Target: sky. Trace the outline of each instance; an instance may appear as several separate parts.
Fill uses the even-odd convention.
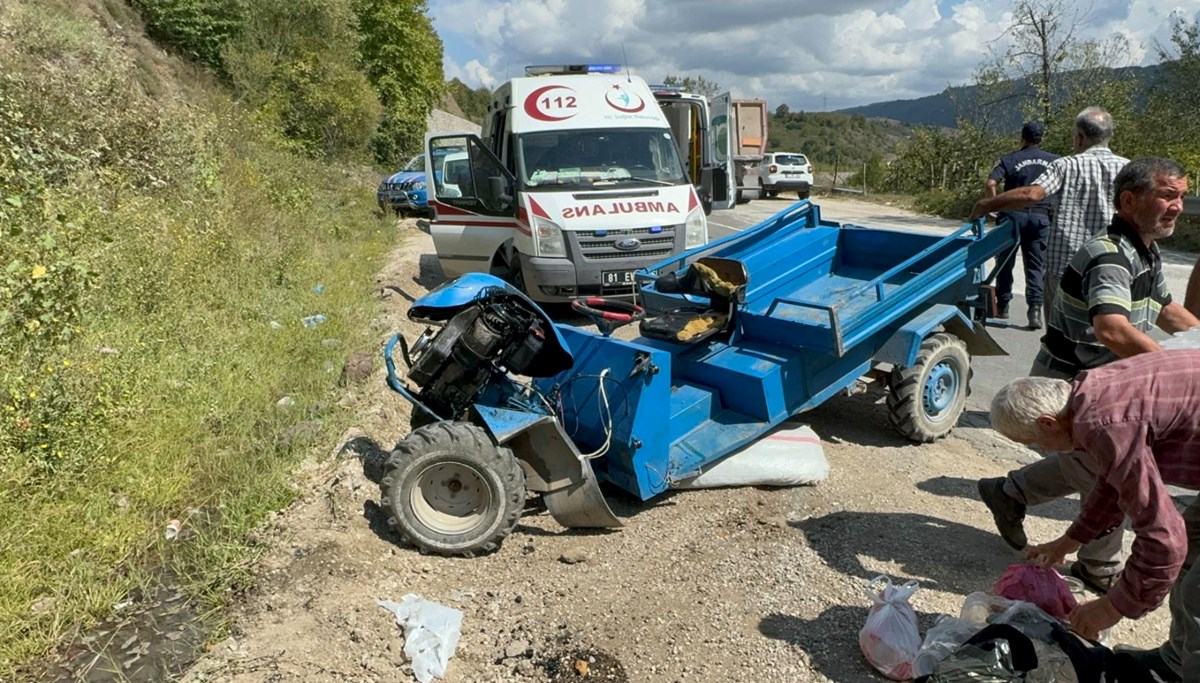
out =
[[[458,78],[469,85],[493,88],[532,64],[617,63],[654,84],[668,75],[699,76],[718,83],[739,98],[765,98],[771,111],[784,102],[793,110],[826,111],[897,99],[911,99],[939,93],[948,86],[970,84],[977,68],[990,53],[1003,54],[1012,5],[1008,1],[968,0],[429,0],[429,13],[444,44],[445,78]],[[1119,66],[1156,64],[1158,44],[1170,46],[1171,13],[1176,12],[1190,22],[1200,17],[1200,0],[1073,0],[1081,38],[1100,40],[1120,33],[1130,45]]]

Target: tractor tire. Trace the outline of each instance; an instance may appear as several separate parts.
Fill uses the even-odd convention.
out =
[[[414,406],[410,416],[410,433],[428,425],[433,424],[438,421],[426,412]]]
[[[497,446],[483,429],[469,423],[442,421],[420,428],[400,442],[386,464],[381,485],[384,505],[389,514],[389,525],[409,543],[425,553],[469,557],[494,551],[517,524],[525,503],[526,491],[523,470],[509,449]]]
[[[970,359],[964,342],[952,334],[938,333],[924,339],[913,367],[893,369],[890,379],[890,389],[887,401],[890,423],[902,436],[919,443],[928,443],[944,437],[954,428],[964,408],[969,389],[970,373]]]

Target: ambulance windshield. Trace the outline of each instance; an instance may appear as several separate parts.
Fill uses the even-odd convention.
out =
[[[525,133],[519,137],[520,173],[525,187],[549,190],[576,190],[582,188],[601,188],[620,186],[669,186],[686,184],[686,178],[670,133],[667,129],[647,129],[623,128],[617,129],[566,130]]]

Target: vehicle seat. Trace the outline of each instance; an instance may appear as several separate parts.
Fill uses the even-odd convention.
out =
[[[657,316],[643,320],[638,327],[642,335],[650,338],[686,344],[696,343],[714,335],[731,329],[737,304],[743,302],[748,277],[744,266],[740,261],[714,257],[704,257],[691,264],[681,275],[673,272],[655,279],[655,288],[662,293],[679,293],[704,296],[709,299],[708,306],[689,306],[668,310]]]

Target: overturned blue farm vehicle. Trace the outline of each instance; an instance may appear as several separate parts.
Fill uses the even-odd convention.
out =
[[[595,319],[599,332],[556,323],[521,292],[489,274],[469,274],[445,284],[413,303],[409,316],[430,326],[411,345],[397,334],[385,348],[390,386],[413,402],[414,432],[400,443],[386,465],[382,489],[393,527],[422,551],[467,555],[492,551],[515,526],[529,491],[540,494],[553,517],[566,527],[615,527],[620,525],[598,486],[603,481],[647,501],[760,437],[789,418],[872,379],[887,381],[890,424],[912,441],[928,442],[949,434],[963,410],[969,386],[971,356],[1003,353],[981,325],[990,301],[982,284],[983,264],[1014,246],[1011,223],[986,232],[978,221],[947,235],[843,225],[821,219],[819,207],[805,200],[751,228],[638,273],[641,306],[614,299],[582,299],[575,308]],[[640,335],[627,339],[611,336],[614,327],[638,320]],[[402,378],[393,355],[397,345],[408,369]]]

